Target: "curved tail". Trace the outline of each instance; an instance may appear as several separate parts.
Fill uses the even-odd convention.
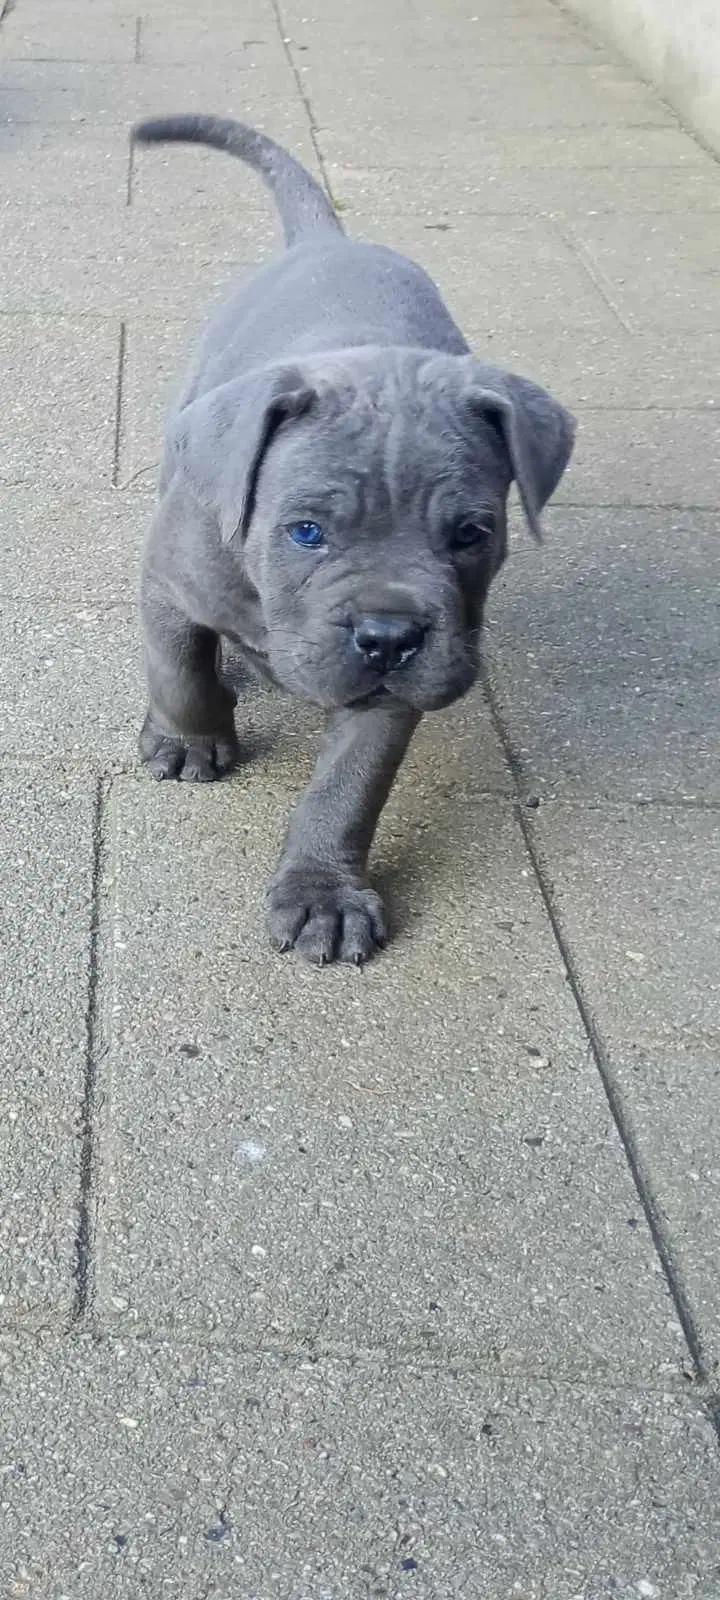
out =
[[[320,186],[299,162],[268,137],[248,126],[230,119],[188,114],[162,117],[141,122],[132,129],[131,140],[146,144],[178,141],[204,144],[238,157],[259,173],[275,199],[288,246],[317,229],[343,231],[333,207]]]

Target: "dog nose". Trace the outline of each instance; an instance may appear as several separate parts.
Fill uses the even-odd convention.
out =
[[[362,616],[353,626],[353,639],[356,647],[366,659],[367,663],[379,672],[385,673],[403,665],[417,653],[423,643],[426,627],[413,617],[385,614]]]

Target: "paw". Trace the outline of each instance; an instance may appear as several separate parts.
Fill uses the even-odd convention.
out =
[[[320,866],[309,865],[281,870],[272,882],[267,894],[268,925],[271,942],[281,953],[293,948],[308,961],[323,966],[335,960],[361,965],[386,943],[387,933],[382,902],[375,892],[357,881]]]
[[[139,737],[139,751],[141,759],[155,778],[159,780],[178,778],[182,781],[200,783],[213,782],[230,772],[239,762],[239,744],[234,730],[223,737],[203,736],[190,736],[184,738],[159,732],[147,718]]]

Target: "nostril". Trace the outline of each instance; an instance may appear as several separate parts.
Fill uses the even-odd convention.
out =
[[[402,665],[418,652],[423,642],[426,631],[425,625],[415,618],[380,615],[361,617],[353,627],[353,639],[357,648],[371,665],[384,672]]]

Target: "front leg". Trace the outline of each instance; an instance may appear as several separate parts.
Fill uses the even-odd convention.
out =
[[[185,781],[210,782],[231,770],[238,760],[239,751],[234,722],[235,695],[218,679],[219,637],[215,632],[192,622],[173,602],[159,583],[145,574],[141,600],[150,704],[139,738],[139,753],[151,773],[158,779],[179,777]]]
[[[388,699],[373,705],[339,710],[329,717],[328,734],[311,780],[293,816],[279,866],[269,886],[267,898],[270,940],[282,952],[294,946],[307,960],[323,965],[335,959],[360,964],[387,940],[382,901],[368,885],[366,875],[367,858],[379,817],[420,715],[398,701]]]

